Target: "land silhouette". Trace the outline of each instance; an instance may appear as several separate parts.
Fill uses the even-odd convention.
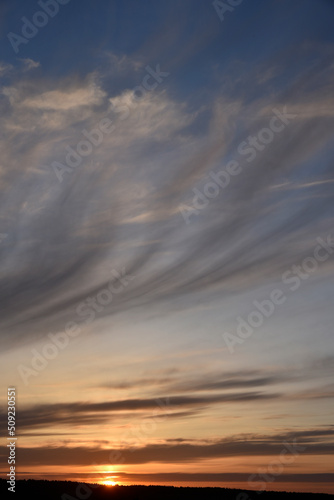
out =
[[[101,500],[105,499],[122,500],[192,500],[196,499],[205,500],[253,500],[257,499],[264,500],[327,500],[334,498],[333,494],[279,492],[266,491],[259,494],[255,491],[231,489],[216,487],[185,487],[163,486],[145,486],[141,485],[121,486],[92,485],[88,483],[80,483],[68,481],[28,480],[17,480],[14,494],[8,491],[8,482],[4,479],[0,479],[1,492],[7,492],[6,498],[13,498],[17,500],[35,499],[62,500]],[[4,498],[2,493],[0,498]]]

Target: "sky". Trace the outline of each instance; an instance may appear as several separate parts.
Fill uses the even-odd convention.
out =
[[[7,433],[7,387],[16,387],[17,437],[17,478],[63,479],[115,484],[165,484],[334,493],[333,363],[334,359],[332,290],[334,267],[333,131],[334,121],[334,2],[330,0],[234,0],[224,1],[188,0],[96,0],[2,0],[0,7],[1,52],[0,61],[0,158],[1,350],[0,358],[2,435]],[[5,444],[0,447],[2,477],[6,477],[8,451]]]

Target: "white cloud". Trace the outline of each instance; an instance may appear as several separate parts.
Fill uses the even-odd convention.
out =
[[[27,59],[19,59],[22,63],[24,67],[23,70],[23,71],[27,71],[40,67],[40,63],[29,58],[25,58]]]
[[[77,123],[87,120],[96,113],[92,108],[101,105],[105,98],[106,94],[91,76],[86,82],[81,82],[75,86],[73,84],[69,87],[62,86],[61,89],[53,90],[46,89],[44,84],[37,80],[32,83],[24,80],[17,82],[11,86],[3,87],[0,91],[8,100],[11,105],[11,112],[7,115],[2,117],[2,127],[11,133],[28,132],[39,130],[62,131],[62,133],[68,133],[70,127]]]
[[[5,62],[0,62],[0,77],[2,77],[10,72],[13,68],[14,67],[10,64],[4,63]]]
[[[119,95],[109,99],[110,105],[109,112],[115,111],[119,113],[118,127],[127,131],[127,135],[130,133],[135,135],[136,138],[146,137],[152,140],[166,140],[166,138],[190,124],[195,117],[195,114],[190,114],[185,111],[185,106],[171,100],[164,92],[158,93],[148,92],[138,100],[132,90],[127,90]]]
[[[141,61],[133,59],[127,55],[116,56],[116,54],[109,52],[105,54],[107,61],[107,67],[103,68],[107,71],[115,72],[118,74],[125,74],[133,71],[137,71],[144,65]]]
[[[89,106],[101,104],[106,94],[98,87],[94,83],[85,88],[81,88],[65,91],[56,90],[45,92],[37,96],[27,98],[21,102],[21,105],[25,107],[36,108],[43,110],[60,110],[64,111],[83,106]]]

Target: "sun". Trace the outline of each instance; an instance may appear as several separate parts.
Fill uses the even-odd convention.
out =
[[[115,486],[117,483],[115,481],[107,480],[103,482],[104,485],[109,486]]]

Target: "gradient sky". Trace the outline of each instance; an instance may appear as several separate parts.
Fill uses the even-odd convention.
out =
[[[1,352],[0,358],[2,431],[5,436],[7,386],[17,387],[18,477],[67,479],[103,482],[216,486],[334,492],[333,343],[334,204],[333,194],[334,118],[334,2],[330,0],[245,0],[219,16],[211,0],[69,0],[52,17],[34,16],[42,8],[33,0],[2,0],[0,6],[1,51],[0,66],[0,158]],[[282,299],[243,340],[236,328],[258,309],[254,304],[270,300],[275,289]],[[76,155],[77,166],[70,168],[65,159],[99,125],[106,131],[94,136],[89,154]],[[23,36],[22,26],[34,18],[47,24],[13,47],[13,34]],[[213,176],[231,165],[237,170],[225,187],[208,188]],[[273,476],[287,443],[300,447]],[[7,473],[7,448],[1,446],[1,475]],[[264,138],[249,150],[249,137]],[[275,123],[271,137],[260,131]],[[203,200],[203,191],[216,194]],[[258,479],[259,472],[273,480]]]

